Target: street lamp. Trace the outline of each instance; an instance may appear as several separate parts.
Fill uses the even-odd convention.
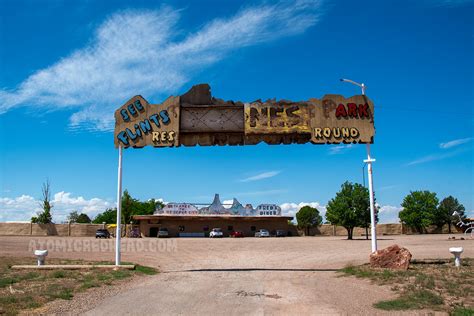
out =
[[[340,78],[340,81],[350,83],[360,87],[362,91],[362,95],[365,95],[365,91],[366,87],[363,83],[360,84],[352,80],[348,79],[346,79],[342,78],[341,80]]]
[[[375,162],[375,159],[371,158],[370,149],[370,143],[366,143],[367,154],[367,158],[362,162],[367,163],[368,168],[367,169],[368,174],[369,194],[370,204],[371,226],[371,243],[372,253],[377,252],[377,242],[376,229],[375,216],[374,197],[373,188],[372,167],[372,163]],[[359,83],[352,80],[343,78],[339,81],[350,83],[357,86],[361,88],[362,93],[365,97],[365,91],[366,87],[363,83]]]

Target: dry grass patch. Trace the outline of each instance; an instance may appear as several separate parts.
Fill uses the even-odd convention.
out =
[[[137,274],[155,274],[158,272],[153,268],[136,265],[136,270],[100,270],[96,269],[84,270],[39,270],[35,271],[27,270],[13,270],[9,268],[13,265],[18,265],[35,264],[35,259],[31,258],[20,258],[0,257],[0,315],[15,315],[24,310],[37,308],[52,300],[61,299],[68,300],[72,298],[74,294],[91,288],[116,284],[122,280],[129,278]],[[47,264],[112,264],[109,262],[92,262],[77,260],[53,259],[49,258]]]
[[[367,265],[347,267],[339,271],[345,275],[349,275],[361,278],[367,278],[380,285],[391,285],[391,289],[399,294],[399,297],[393,300],[383,301],[373,304],[377,308],[387,310],[397,310],[420,309],[427,308],[435,310],[444,311],[454,315],[474,315],[474,259],[463,259],[463,265],[459,268],[454,267],[454,263],[452,262],[441,264],[411,264],[407,271],[400,271],[384,269],[377,269],[371,268]]]

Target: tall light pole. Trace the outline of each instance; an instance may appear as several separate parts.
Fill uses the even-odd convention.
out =
[[[373,188],[372,167],[372,163],[375,162],[375,159],[371,158],[370,147],[370,143],[366,143],[367,154],[367,158],[362,162],[367,163],[368,168],[367,169],[368,174],[369,194],[370,204],[371,226],[371,243],[372,253],[377,252],[377,240],[376,231],[375,212],[374,197]],[[339,79],[343,82],[347,82],[355,85],[361,88],[362,95],[365,95],[365,91],[366,87],[363,83],[359,83],[352,80],[346,79]]]

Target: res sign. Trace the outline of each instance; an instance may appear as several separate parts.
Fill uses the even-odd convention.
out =
[[[158,147],[206,145],[235,145],[256,144],[263,141],[269,144],[305,143],[310,142],[317,144],[359,143],[372,143],[375,132],[374,123],[374,105],[365,95],[358,95],[347,99],[340,95],[326,95],[321,99],[296,102],[284,100],[279,101],[271,100],[247,103],[221,100],[211,97],[210,88],[207,84],[195,86],[182,96],[170,97],[161,104],[150,104],[141,96],[134,96],[115,112],[115,147],[143,147],[147,145]]]

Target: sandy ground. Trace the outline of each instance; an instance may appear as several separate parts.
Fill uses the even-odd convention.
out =
[[[370,251],[370,241],[362,240],[349,241],[339,237],[295,237],[287,238],[200,239],[196,238],[159,240],[150,238],[144,239],[125,239],[122,245],[123,251],[122,260],[157,267],[162,272],[158,275],[141,279],[122,288],[119,293],[95,299],[83,295],[76,300],[83,300],[88,304],[68,303],[83,308],[69,310],[75,313],[85,312],[90,315],[123,314],[201,315],[206,314],[249,315],[277,315],[300,314],[323,315],[372,315],[385,313],[372,307],[372,303],[395,297],[389,288],[372,285],[366,280],[338,277],[335,270],[350,264],[361,264],[367,262]],[[45,244],[50,250],[50,256],[61,258],[80,258],[90,260],[114,260],[113,248],[114,240],[100,241],[85,237],[0,237],[0,256],[31,256],[32,248],[40,248]],[[423,235],[419,236],[385,236],[379,239],[379,249],[396,243],[409,249],[415,259],[434,258],[450,258],[449,247],[464,246],[464,257],[474,257],[474,240],[452,240],[448,240],[448,235]],[[427,314],[419,311],[409,314]]]

